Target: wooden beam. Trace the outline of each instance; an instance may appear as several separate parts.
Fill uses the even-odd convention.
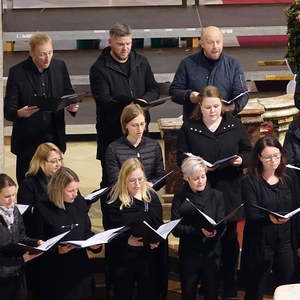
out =
[[[287,80],[289,81],[293,79],[294,77],[294,75],[290,74],[292,75],[266,75],[265,78],[267,80]]]
[[[257,65],[260,66],[279,66],[286,65],[286,61],[284,60],[271,60],[267,61],[261,60],[263,61],[257,61]]]

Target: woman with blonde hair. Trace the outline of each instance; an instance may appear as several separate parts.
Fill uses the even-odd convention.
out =
[[[39,236],[45,239],[55,236],[68,230],[72,230],[63,240],[85,240],[93,235],[86,202],[79,192],[79,179],[76,173],[70,169],[62,166],[52,177],[48,185],[49,201],[38,202],[37,211],[41,224]],[[67,245],[63,246],[60,245],[51,251],[48,251],[41,260],[41,299],[46,300],[79,300],[88,299],[94,294],[94,279],[89,269],[89,260],[85,249]],[[101,245],[90,246],[89,249],[98,252],[101,250]],[[49,282],[51,287],[49,289]]]
[[[57,170],[61,168],[63,161],[62,153],[58,147],[54,143],[47,142],[39,145],[32,158],[29,169],[26,174],[26,176],[19,188],[17,198],[19,203],[29,205],[30,207],[24,215],[24,221],[27,233],[31,236],[35,237],[38,225],[32,215],[35,207],[38,202],[43,201],[48,201],[47,186],[51,177]]]
[[[163,287],[165,283],[162,278],[163,268],[162,260],[164,248],[164,243],[144,243],[141,237],[135,235],[133,231],[130,229],[109,243],[106,248],[106,256],[113,287],[115,300],[130,300],[134,299],[135,284],[137,284],[137,299],[142,300],[146,300],[161,299],[159,295],[163,293]],[[135,158],[130,158],[123,163],[116,183],[113,187],[107,202],[102,204],[103,222],[105,230],[109,229],[141,222],[146,220],[152,227],[156,228],[162,224],[162,207],[159,199],[155,191],[151,189],[147,183],[147,179],[145,175],[144,169],[139,159]]]
[[[146,127],[145,115],[143,109],[137,104],[130,104],[123,109],[120,119],[122,129],[124,136],[116,140],[109,145],[106,151],[105,161],[107,173],[107,180],[108,186],[115,184],[117,180],[119,172],[123,163],[128,159],[132,157],[138,158],[143,164],[146,176],[150,183],[150,185],[165,174],[163,163],[161,148],[157,141],[144,136],[145,127]]]

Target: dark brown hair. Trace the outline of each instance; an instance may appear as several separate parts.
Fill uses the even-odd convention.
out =
[[[194,110],[191,118],[195,120],[202,120],[202,117],[201,106],[204,98],[210,97],[214,97],[219,98],[222,106],[222,110],[221,114],[223,114],[223,103],[221,100],[221,94],[218,88],[210,85],[200,90],[198,97],[199,101],[196,106]]]
[[[280,164],[279,165],[275,171],[275,174],[282,182],[286,176],[286,163],[284,153],[282,146],[278,140],[273,136],[268,135],[259,139],[254,146],[253,150],[252,151],[251,162],[249,168],[249,173],[257,179],[260,180],[262,179],[263,167],[263,165],[259,158],[259,156],[261,156],[262,151],[267,147],[273,147],[278,148],[281,154]]]
[[[0,175],[0,191],[4,188],[10,186],[16,186],[16,184],[12,178],[6,174],[2,173]]]

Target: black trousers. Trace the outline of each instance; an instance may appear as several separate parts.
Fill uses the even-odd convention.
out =
[[[0,296],[1,300],[27,300],[27,292],[25,275],[23,273],[19,275],[20,276],[5,278],[0,278]]]
[[[159,299],[159,290],[157,278],[158,278],[158,270],[159,266],[152,259],[148,257],[147,258],[138,258],[134,260],[130,260],[122,263],[116,264],[111,265],[111,272],[114,296],[114,300],[154,300]],[[136,291],[137,295],[134,295]]]
[[[222,275],[224,294],[225,297],[235,297],[237,292],[237,268],[239,253],[239,247],[236,228],[238,222],[234,221],[227,224],[227,229],[224,235],[221,240],[222,246],[222,264],[223,266],[222,271]]]
[[[216,260],[216,258],[212,258],[207,256],[200,253],[193,253],[189,252],[180,255],[179,262],[180,275],[182,295],[181,298],[183,300],[196,300],[197,290],[198,292],[197,285],[200,279],[203,285],[204,295],[205,300],[218,300],[218,270]]]
[[[246,283],[246,292],[244,300],[263,300],[263,297],[267,282],[271,269],[276,276],[277,281],[277,285],[280,285],[292,283],[293,278],[295,270],[295,263],[294,254],[290,243],[285,243],[287,244],[280,245],[275,249],[269,247],[265,247],[264,252],[264,259],[260,259],[256,262],[253,260],[251,267],[248,271]]]

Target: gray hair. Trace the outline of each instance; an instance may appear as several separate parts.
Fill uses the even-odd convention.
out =
[[[122,37],[126,36],[131,35],[131,29],[129,25],[128,24],[124,24],[116,23],[110,29],[109,34],[111,38],[118,37]]]
[[[207,169],[207,168],[202,158],[198,156],[189,156],[183,160],[181,167],[181,170],[184,176],[187,177],[191,177],[195,176],[198,172],[203,171],[206,173]]]

